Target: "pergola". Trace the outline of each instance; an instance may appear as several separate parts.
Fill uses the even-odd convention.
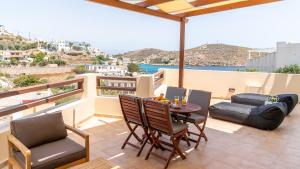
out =
[[[88,0],[90,1],[110,6],[132,11],[154,16],[163,18],[175,21],[180,23],[180,38],[179,61],[179,77],[178,86],[183,88],[184,66],[185,37],[185,26],[187,22],[189,17],[229,10],[246,7],[269,3],[278,1],[282,0]]]

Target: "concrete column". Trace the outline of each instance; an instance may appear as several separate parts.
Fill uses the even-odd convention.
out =
[[[144,98],[147,97],[153,97],[154,95],[154,88],[153,79],[153,75],[142,75],[144,76],[137,77],[136,96]]]

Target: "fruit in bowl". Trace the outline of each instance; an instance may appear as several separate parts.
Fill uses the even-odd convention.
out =
[[[161,103],[169,103],[169,100],[165,98],[159,101],[163,102]]]
[[[165,97],[164,99],[164,94],[160,94],[160,96],[154,98],[154,100],[159,101],[167,99]]]

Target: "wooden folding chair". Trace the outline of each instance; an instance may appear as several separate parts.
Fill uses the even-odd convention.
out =
[[[154,155],[163,159],[167,161],[166,166],[165,164],[165,169],[167,168],[169,164],[171,159],[177,154],[184,160],[186,158],[179,147],[179,144],[182,138],[186,135],[187,131],[187,125],[184,124],[179,122],[172,121],[172,119],[169,110],[169,106],[168,104],[164,104],[156,101],[150,100],[143,100],[143,103],[146,117],[149,130],[150,130],[150,135],[152,139],[152,144],[147,154],[146,159],[146,161],[149,157],[154,147],[159,148],[163,150],[167,150],[171,152],[171,153],[168,158],[165,158],[156,154],[154,154]],[[162,135],[170,136],[171,143],[167,142],[166,142],[161,139]],[[172,149],[167,148],[167,147],[171,147]]]
[[[208,115],[208,111],[210,104],[211,96],[211,92],[204,91],[200,90],[190,90],[189,96],[188,99],[188,103],[196,104],[201,106],[201,111],[194,113],[190,113],[192,114],[188,117],[182,116],[178,116],[177,118],[186,122],[192,123],[199,131],[199,134],[197,131],[197,133],[190,131],[188,131],[188,134],[191,134],[197,136],[198,138],[197,137],[195,148],[197,148],[199,144],[202,137],[206,140],[204,141],[208,141],[206,134],[204,132]]]
[[[143,114],[141,98],[136,97],[127,95],[119,95],[119,98],[124,119],[127,125],[130,132],[128,136],[122,146],[123,150],[127,144],[139,149],[137,156],[141,156],[140,155],[145,145],[149,139],[149,136],[147,124]],[[134,137],[141,145],[140,147],[136,145],[129,142],[129,140],[133,135]],[[138,127],[142,127],[142,128],[144,132],[141,138],[135,132]]]

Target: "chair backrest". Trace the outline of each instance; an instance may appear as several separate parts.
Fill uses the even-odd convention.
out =
[[[155,101],[148,99],[144,99],[143,102],[144,109],[147,121],[148,127],[151,129],[157,130],[170,135],[171,134],[173,133],[171,116],[169,110],[169,105],[156,101]]]
[[[64,138],[67,137],[67,130],[66,130],[61,111],[53,113],[27,118],[15,120],[11,121],[11,134],[15,136],[18,139],[28,148],[30,148],[38,146],[47,143],[59,140]]]
[[[200,90],[190,90],[189,92],[188,103],[196,104],[201,106],[201,111],[197,112],[200,114],[206,117],[208,116],[208,111],[210,104],[211,96],[211,92],[204,91]]]
[[[119,98],[123,115],[126,122],[130,122],[142,125],[142,126],[146,126],[146,123],[143,117],[142,106],[141,98],[133,96],[127,95],[119,95]]]
[[[170,100],[173,100],[175,96],[184,97],[186,96],[186,90],[185,88],[181,88],[168,86],[166,91],[166,95],[165,97]]]

